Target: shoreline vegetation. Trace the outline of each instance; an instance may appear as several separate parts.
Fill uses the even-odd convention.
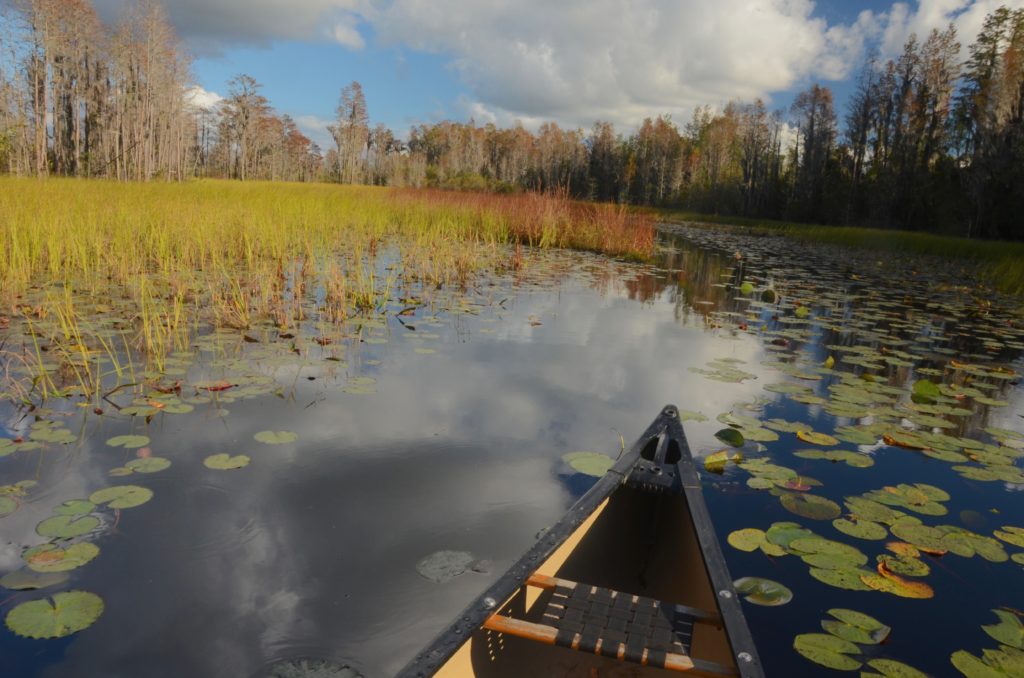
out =
[[[128,183],[98,180],[1,178],[0,187],[0,345],[0,382],[9,382],[7,395],[24,402],[70,392],[93,400],[143,362],[146,370],[159,375],[174,352],[189,350],[197,335],[210,330],[243,333],[271,330],[279,334],[354,333],[348,320],[378,318],[391,305],[424,306],[442,290],[466,290],[478,272],[514,272],[530,266],[530,249],[558,247],[599,252],[639,261],[653,254],[656,233],[653,216],[613,205],[576,202],[563,194],[522,193],[507,195],[328,184],[213,181]]]
[[[650,210],[659,222],[674,223],[729,229],[739,229],[754,235],[783,236],[806,241],[884,252],[888,254],[900,253],[940,257],[977,266],[980,281],[991,286],[1008,295],[1024,296],[1024,243],[993,240],[984,240],[914,231],[787,222],[778,220],[738,217],[707,214],[670,209]]]

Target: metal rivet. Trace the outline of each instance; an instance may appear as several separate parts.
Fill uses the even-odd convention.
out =
[[[737,655],[738,659],[744,662],[751,662],[753,659],[752,655],[746,652],[742,652]]]
[[[727,590],[722,590],[719,592],[719,596],[727,599],[732,597],[732,593]]]
[[[490,597],[486,597],[483,601],[483,604],[486,609],[492,609],[497,605],[496,600]]]

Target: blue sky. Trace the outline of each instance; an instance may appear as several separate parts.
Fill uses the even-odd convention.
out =
[[[446,118],[508,125],[517,120],[532,128],[549,119],[569,127],[588,127],[597,119],[610,120],[625,132],[649,115],[671,114],[677,122],[686,122],[696,104],[719,106],[732,99],[766,98],[771,108],[787,108],[795,93],[816,81],[833,87],[841,106],[868,48],[893,56],[912,31],[921,35],[954,22],[965,45],[973,40],[985,14],[1000,4],[1024,7],[1024,0],[912,0],[907,2],[832,0],[418,0],[198,0],[176,0],[166,3],[172,22],[194,57],[193,74],[210,102],[227,92],[227,82],[239,72],[254,76],[277,111],[290,114],[315,141],[327,144],[325,125],[332,119],[341,87],[356,79],[363,85],[372,121],[385,123],[403,137],[412,124]],[[102,15],[110,20],[122,11],[125,0],[95,0]]]

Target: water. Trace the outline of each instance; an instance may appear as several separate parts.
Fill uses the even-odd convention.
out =
[[[669,402],[709,418],[685,423],[693,451],[702,455],[725,447],[714,438],[722,413],[806,423],[821,433],[857,421],[763,388],[769,383],[801,383],[827,402],[838,371],[876,374],[876,382],[908,388],[916,379],[963,381],[946,367],[951,359],[1022,370],[1020,316],[1004,310],[1018,303],[971,292],[951,267],[815,248],[786,241],[688,230],[664,236],[658,266],[637,266],[577,252],[536,254],[524,271],[479,280],[469,290],[432,291],[432,303],[406,315],[397,297],[384,318],[334,328],[309,322],[304,335],[284,340],[269,326],[243,332],[206,332],[194,352],[174,358],[161,383],[183,380],[181,414],[154,410],[150,422],[116,412],[133,401],[130,391],[111,395],[101,417],[67,399],[47,402],[47,410],[0,409],[0,438],[28,437],[35,416],[62,422],[76,440],[0,457],[0,484],[38,480],[0,524],[0,575],[23,567],[22,549],[47,542],[35,529],[60,504],[111,485],[135,484],[153,490],[151,501],[119,511],[98,507],[99,527],[75,540],[98,545],[100,554],[52,589],[5,593],[0,614],[58,591],[83,590],[102,596],[105,611],[92,626],[62,639],[31,640],[0,630],[5,676],[261,676],[278,661],[306,657],[328,659],[371,676],[392,675],[552,524],[590,483],[560,461],[567,452],[589,450],[615,455]],[[963,647],[976,655],[997,645],[980,627],[997,621],[991,608],[1024,608],[1021,564],[955,556],[928,558],[933,599],[911,600],[876,591],[845,591],[819,583],[796,555],[772,558],[723,546],[733,576],[765,576],[791,587],[795,599],[783,608],[743,605],[769,675],[826,674],[792,650],[793,635],[817,631],[827,609],[842,606],[871,614],[895,629],[886,645],[866,649],[866,657],[896,658],[934,675],[956,675],[948,656]],[[949,492],[948,516],[920,516],[926,524],[965,525],[986,537],[1003,525],[1024,526],[1021,484],[965,479],[947,462],[883,443],[860,447],[876,462],[868,469],[794,457],[793,451],[814,447],[783,431],[777,440],[743,448],[822,482],[812,493],[835,501],[897,483],[928,483]],[[708,503],[722,542],[732,530],[792,520],[863,551],[874,561],[884,544],[847,537],[825,521],[794,516],[771,493],[746,486],[751,474],[731,465],[724,475],[704,474]],[[984,426],[1024,431],[1024,395],[1018,379],[974,378],[1004,407],[970,404],[972,415],[952,418],[955,435],[992,442]],[[417,562],[440,550],[468,551],[481,566],[440,585],[419,575]],[[166,471],[110,477],[140,452],[107,446],[106,440],[129,432],[150,438],[141,454],[171,460]],[[874,368],[843,362],[858,354],[837,350],[849,346],[885,347],[891,362]],[[221,452],[251,456],[250,465],[234,470],[209,470],[203,459]],[[694,372],[724,365],[750,373],[738,384]],[[297,441],[272,446],[253,439],[261,430],[294,432]],[[831,355],[835,370],[808,381],[786,374],[811,372]],[[781,294],[782,306],[757,302],[765,285]],[[221,392],[194,387],[223,381],[233,386]],[[795,300],[812,310],[807,319],[795,316]],[[745,294],[738,288],[746,280],[758,289]]]

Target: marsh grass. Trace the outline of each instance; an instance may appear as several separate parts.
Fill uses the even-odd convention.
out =
[[[855,227],[814,225],[737,217],[725,217],[668,210],[654,212],[662,221],[703,223],[727,227],[738,227],[757,235],[781,235],[802,240],[901,254],[917,254],[944,257],[952,262],[961,261],[975,266],[984,282],[1005,293],[1018,296],[1024,295],[1024,243],[981,240],[909,231]]]
[[[19,321],[20,344],[8,343],[0,357],[5,370],[24,374],[23,382],[6,390],[23,400],[73,392],[98,403],[105,389],[135,377],[137,361],[144,372],[162,373],[172,352],[185,351],[202,327],[245,331],[256,324],[270,324],[285,333],[297,329],[307,319],[340,323],[354,315],[381,313],[400,287],[418,284],[423,290],[466,285],[482,270],[517,269],[524,265],[520,245],[585,249],[638,260],[650,256],[654,242],[653,218],[617,207],[574,202],[563,195],[499,195],[328,185],[213,181],[131,184],[63,179],[38,180],[0,178],[0,322]]]

